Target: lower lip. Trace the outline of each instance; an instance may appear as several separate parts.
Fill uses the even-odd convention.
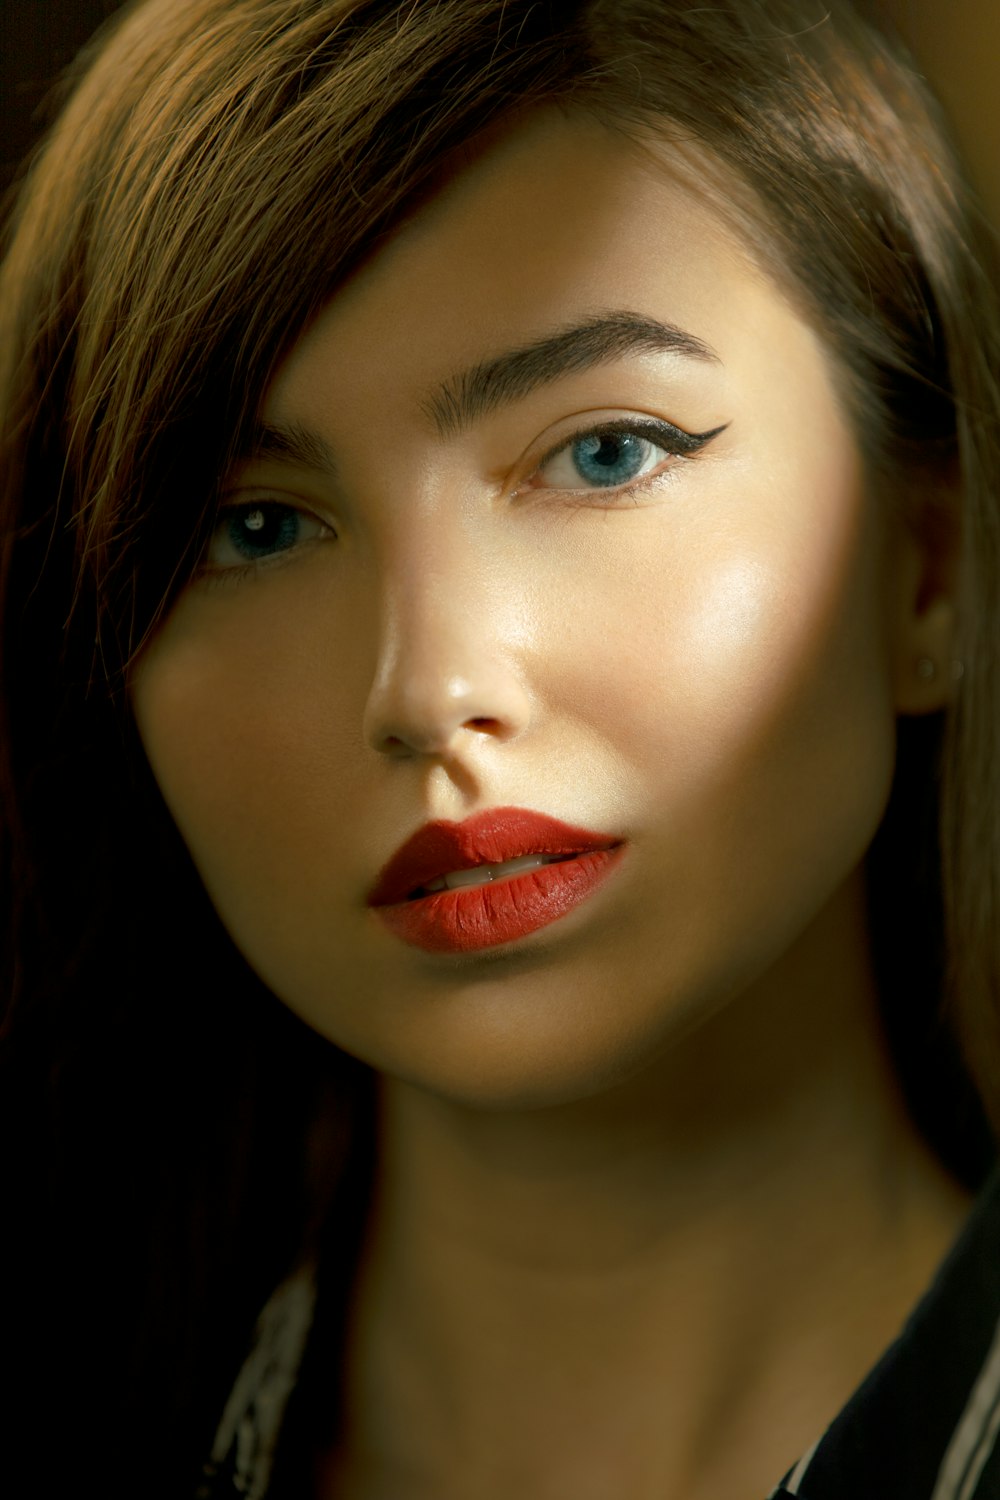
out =
[[[398,938],[427,952],[444,953],[472,952],[515,941],[562,918],[589,898],[610,875],[624,852],[624,844],[611,849],[591,852],[537,868],[510,879],[439,892],[410,901],[376,908],[378,915]]]

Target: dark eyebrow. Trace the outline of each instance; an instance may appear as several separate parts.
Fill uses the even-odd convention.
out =
[[[332,449],[326,441],[316,433],[296,422],[282,423],[257,419],[251,426],[248,439],[241,447],[236,460],[238,464],[269,459],[274,459],[335,477],[337,468],[336,460]]]
[[[482,362],[441,383],[424,404],[425,411],[442,437],[453,435],[498,406],[521,399],[541,385],[633,353],[670,353],[701,361],[719,363],[719,356],[705,342],[677,327],[627,310],[598,315]]]
[[[624,311],[598,315],[482,362],[444,381],[423,405],[441,437],[452,435],[498,406],[522,398],[541,385],[633,353],[651,352],[676,354],[704,362],[719,362],[719,357],[706,343],[672,324],[666,324],[634,312]],[[235,460],[238,464],[274,459],[335,477],[338,468],[333,449],[319,434],[297,422],[282,423],[256,419]]]

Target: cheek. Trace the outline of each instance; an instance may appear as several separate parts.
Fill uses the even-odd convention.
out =
[[[342,813],[361,793],[356,778],[363,765],[359,715],[345,711],[358,665],[336,647],[337,621],[330,622],[320,641],[307,627],[308,616],[322,617],[294,582],[279,581],[217,608],[196,594],[183,598],[133,673],[131,699],[139,733],[156,780],[219,913],[248,957],[270,926],[282,931],[300,894],[319,884],[332,893],[343,880]]]
[[[631,569],[618,614],[600,614],[592,624],[590,667],[585,677],[572,663],[579,653],[571,647],[564,666],[568,690],[614,742],[625,776],[643,803],[666,869],[690,892],[696,888],[734,922],[761,919],[752,888],[787,901],[802,916],[862,859],[884,811],[894,764],[895,734],[883,550],[877,512],[864,498],[857,475],[849,466],[832,468],[824,484],[794,485],[748,498],[739,517],[709,529],[682,513],[669,548],[649,549],[649,566]]]

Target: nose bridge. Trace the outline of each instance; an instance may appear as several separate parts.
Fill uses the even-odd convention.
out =
[[[379,636],[375,670],[365,712],[365,736],[373,747],[386,753],[442,753],[452,748],[458,735],[467,729],[507,740],[523,730],[529,715],[529,698],[516,655],[516,583],[488,554],[486,544],[456,518],[435,517],[417,542],[412,533],[396,536],[384,550],[379,569]]]

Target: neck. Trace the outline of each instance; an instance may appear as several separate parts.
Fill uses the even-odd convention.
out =
[[[347,1369],[354,1410],[380,1414],[348,1437],[360,1495],[382,1493],[372,1477],[378,1467],[402,1493],[493,1497],[516,1487],[527,1496],[683,1495],[694,1500],[765,1494],[830,1420],[895,1333],[957,1231],[969,1204],[920,1141],[905,1114],[883,1045],[859,914],[854,945],[840,941],[805,974],[769,976],[687,1036],[642,1074],[597,1097],[538,1110],[483,1110],[390,1080],[383,1085],[380,1166],[370,1240],[359,1283]],[[719,1421],[729,1436],[720,1457]]]

